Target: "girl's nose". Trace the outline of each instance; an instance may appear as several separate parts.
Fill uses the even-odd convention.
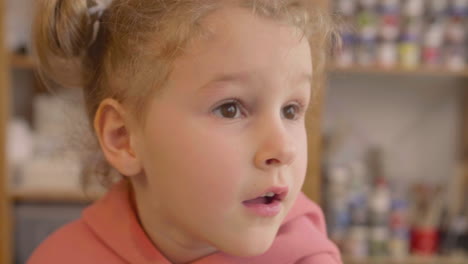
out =
[[[275,167],[288,166],[294,161],[296,154],[296,149],[291,136],[285,128],[284,126],[276,126],[262,129],[263,135],[259,137],[260,141],[258,146],[259,146],[255,155],[255,166],[260,169],[267,170]]]

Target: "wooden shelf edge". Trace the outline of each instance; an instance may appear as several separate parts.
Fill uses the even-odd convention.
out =
[[[82,192],[74,191],[71,192],[67,191],[60,191],[30,190],[13,190],[9,196],[12,201],[17,202],[61,202],[68,203],[66,202],[83,203],[87,203],[92,202],[100,198],[103,195],[94,193],[87,194]]]
[[[394,67],[388,68],[374,65],[368,66],[355,65],[347,66],[329,65],[327,68],[328,71],[332,73],[351,73],[374,74],[402,75],[433,75],[440,76],[463,77],[468,77],[468,69],[460,70],[452,70],[445,68],[427,68],[423,67],[411,69],[400,67]]]
[[[11,67],[17,69],[33,69],[37,66],[36,65],[32,57],[28,55],[21,55],[13,53],[10,53],[9,57]]]

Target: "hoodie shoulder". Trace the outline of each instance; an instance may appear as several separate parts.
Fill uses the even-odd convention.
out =
[[[27,263],[28,264],[60,264],[64,263],[73,264],[98,263],[121,264],[126,263],[115,254],[98,239],[84,222],[81,218],[64,226],[56,231],[45,240],[33,253]]]

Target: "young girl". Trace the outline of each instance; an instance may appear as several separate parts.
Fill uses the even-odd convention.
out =
[[[45,79],[64,86],[83,87],[88,114],[101,150],[107,162],[123,179],[112,186],[106,196],[83,211],[82,218],[58,230],[38,248],[30,259],[29,264],[79,263],[136,264],[165,263],[277,263],[281,264],[300,263],[334,264],[341,262],[337,248],[327,239],[322,211],[301,193],[307,162],[307,147],[304,115],[311,99],[311,85],[323,69],[323,56],[328,28],[322,16],[309,14],[302,4],[281,0],[39,0],[35,34],[35,46],[41,71]]]

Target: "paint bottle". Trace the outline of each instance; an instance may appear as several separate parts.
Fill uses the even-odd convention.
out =
[[[409,233],[408,210],[408,204],[407,200],[400,197],[395,197],[397,198],[392,199],[391,209],[389,223],[390,230],[389,253],[391,257],[398,259],[403,259],[407,257],[409,253]]]
[[[370,225],[371,226],[370,233],[370,254],[373,256],[384,256],[388,255],[389,226],[389,220],[391,204],[390,190],[389,189],[387,183],[383,177],[377,176],[375,185],[374,189],[371,193],[369,199],[369,203]]]
[[[443,37],[443,24],[439,21],[435,20],[429,24],[427,30],[424,35],[423,45],[422,50],[422,60],[424,65],[430,67],[435,67],[441,64],[442,51]]]

